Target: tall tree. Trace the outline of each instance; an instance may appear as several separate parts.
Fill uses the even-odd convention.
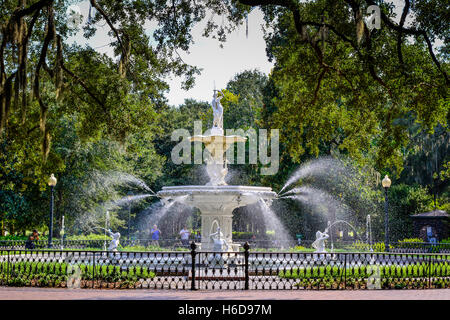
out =
[[[407,127],[399,121],[411,113],[423,130],[431,130],[439,123],[447,128],[448,109],[448,66],[447,41],[439,50],[432,44],[448,38],[448,8],[439,5],[439,1],[428,1],[417,5],[406,1],[399,21],[395,22],[394,5],[381,1],[353,1],[240,0],[240,3],[263,9],[268,27],[266,35],[269,57],[276,61],[272,76],[279,94],[274,98],[275,109],[271,120],[282,129],[282,136],[294,161],[298,161],[304,152],[318,156],[322,144],[332,145],[341,152],[349,154],[363,162],[373,157],[378,168],[398,168],[400,173],[403,164],[401,149],[405,147],[409,140]],[[371,30],[364,21],[364,14],[368,7],[376,4],[380,7],[381,28]],[[434,28],[426,18],[432,10],[437,17],[441,17],[440,22]],[[411,21],[412,28],[407,26],[407,21]]]

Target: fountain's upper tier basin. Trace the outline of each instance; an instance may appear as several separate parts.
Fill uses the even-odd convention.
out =
[[[255,203],[259,200],[271,200],[277,197],[277,194],[269,187],[241,186],[223,185],[225,186],[174,186],[164,187],[158,194],[161,198],[169,200],[177,200],[187,205],[198,208],[203,211],[211,211],[207,209],[210,209],[218,210],[231,209]]]

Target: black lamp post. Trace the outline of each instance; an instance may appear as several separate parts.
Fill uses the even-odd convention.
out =
[[[384,187],[385,191],[385,249],[388,253],[389,251],[389,229],[388,210],[388,189],[389,189],[391,185],[391,181],[387,175],[386,174],[384,178],[382,181],[382,186]]]
[[[52,248],[52,244],[53,226],[53,214],[54,194],[54,188],[57,182],[57,180],[54,175],[55,174],[51,174],[51,176],[48,181],[48,185],[49,185],[51,189],[51,193],[50,212],[49,231],[48,246],[50,248]]]

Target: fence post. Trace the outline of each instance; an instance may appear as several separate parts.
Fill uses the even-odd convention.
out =
[[[344,290],[348,289],[346,287],[346,282],[347,266],[347,253],[344,253]]]
[[[7,274],[6,285],[10,284],[9,283],[10,267],[10,250],[8,250],[7,253]]]
[[[431,261],[432,256],[430,253],[429,257],[429,261],[428,262],[429,266],[428,271],[428,288],[431,289],[431,270],[432,266]]]
[[[92,258],[93,256],[93,264],[92,262],[93,267],[92,280],[92,288],[94,288],[95,284],[95,267],[96,269],[95,260],[95,251],[91,252],[93,253]]]
[[[197,247],[194,241],[193,240],[190,246],[191,248],[191,290],[196,290],[195,285],[195,274],[196,270],[195,267],[196,261],[195,263],[196,257],[196,247]]]
[[[249,249],[250,247],[248,242],[245,242],[244,247],[243,245],[244,251],[244,265],[245,279],[244,290],[249,290]]]

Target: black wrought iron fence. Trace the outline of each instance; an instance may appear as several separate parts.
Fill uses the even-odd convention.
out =
[[[119,247],[131,247],[129,248],[137,247],[141,247],[142,249],[155,247],[178,249],[188,249],[190,245],[184,245],[180,239],[165,239],[161,240],[143,239],[121,239]],[[73,240],[53,239],[52,244],[52,248],[59,249],[94,249],[105,250],[109,247],[110,239],[100,240]],[[0,248],[5,249],[25,249],[26,247],[27,240],[0,240]],[[48,240],[38,240],[32,241],[33,247],[35,249],[43,249],[48,248]]]
[[[180,239],[164,239],[156,241],[151,239],[121,239],[119,248],[129,248],[131,252],[133,249],[150,251],[156,247],[169,250],[189,250],[189,245],[183,244]],[[406,242],[390,243],[390,252],[401,253],[450,253],[450,243],[436,243],[416,242],[410,243]],[[292,240],[250,240],[247,241],[241,240],[234,241],[242,246],[246,243],[249,243],[253,249],[275,249],[288,250],[302,248],[311,249],[313,240],[303,240],[299,243]],[[97,240],[70,240],[54,239],[52,248],[57,249],[62,249],[107,250],[111,239]],[[380,246],[381,243],[373,244],[359,242],[338,240],[340,241],[327,241],[327,248],[332,251],[376,251],[380,252],[385,250],[384,246]],[[7,249],[25,249],[27,240],[0,240],[0,248]],[[33,242],[34,249],[43,249],[48,248],[48,240],[38,240]]]
[[[434,253],[450,253],[450,243],[442,243],[420,242],[397,242],[399,243],[394,243],[390,245],[392,252],[405,253],[421,253],[425,252]]]
[[[341,290],[350,289],[381,289],[400,288],[404,289],[429,288],[450,288],[450,254],[372,253],[350,252],[336,253],[258,252],[252,251],[248,245],[244,245],[244,251],[234,252],[206,252],[197,250],[194,243],[189,251],[143,252],[116,252],[85,250],[24,250],[6,249],[0,250],[0,285],[17,286],[34,286],[80,288],[136,288],[194,290],[199,289],[263,290],[286,289],[292,290],[327,289]]]
[[[237,240],[233,240],[233,242],[238,243],[242,245],[246,242],[250,244],[252,248],[264,249],[277,248],[282,249],[286,249],[298,247],[308,248],[312,248],[312,244],[315,240],[305,240],[297,241],[299,240],[271,239],[264,240],[258,239],[239,239]],[[335,241],[326,240],[327,246],[330,249],[332,245],[334,249],[355,249],[355,241],[345,240],[333,240]]]
[[[150,239],[121,239],[119,248],[128,248],[131,252],[134,249],[139,251],[144,250],[152,251],[156,247],[169,250],[189,250],[189,245],[183,244],[180,239],[162,239],[157,241]],[[450,243],[404,242],[390,243],[390,252],[399,253],[450,253]],[[293,249],[297,250],[299,246],[306,249],[311,249],[313,240],[302,240],[300,243],[293,240],[240,240],[234,241],[242,246],[248,242],[254,250],[258,249],[263,250],[268,249],[289,250]],[[61,249],[107,250],[111,239],[97,240],[70,240],[54,239],[52,249]],[[375,251],[379,252],[385,250],[384,246],[378,246],[382,243],[372,244],[360,242],[336,240],[338,241],[327,241],[327,248],[332,251]],[[0,240],[0,248],[7,249],[25,249],[27,240]],[[34,249],[44,249],[48,248],[48,240],[38,240],[33,242]]]

